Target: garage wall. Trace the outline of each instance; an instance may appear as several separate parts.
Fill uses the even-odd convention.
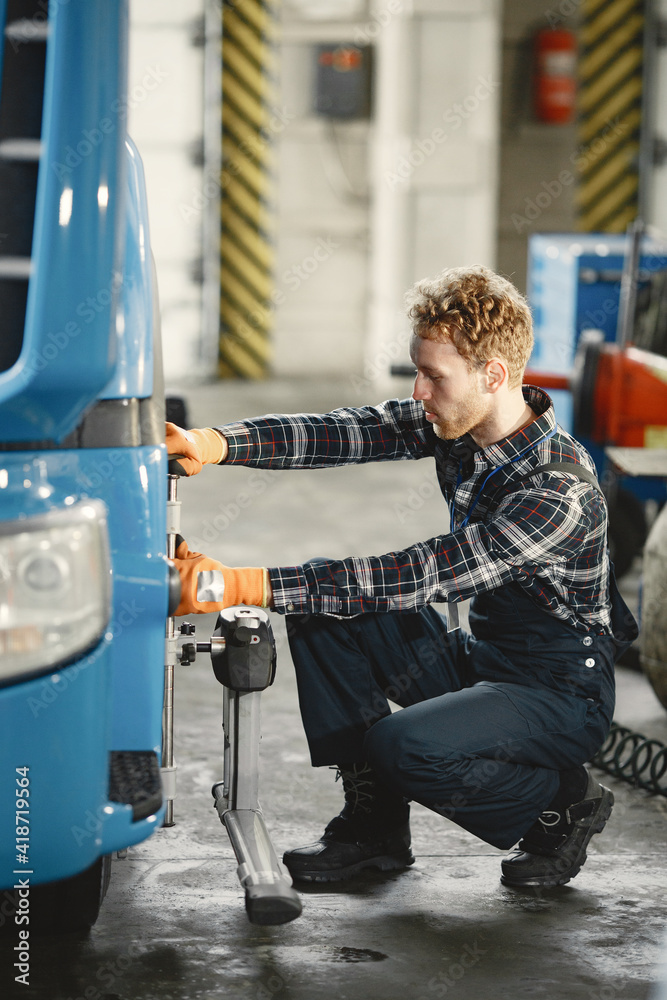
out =
[[[300,375],[317,372],[339,374],[360,368],[366,337],[370,194],[368,164],[370,123],[366,120],[335,120],[319,116],[314,112],[316,47],[320,43],[354,43],[364,29],[366,4],[352,0],[342,4],[284,2],[280,47],[282,129],[276,133],[277,159],[277,213],[276,288],[279,293],[273,339],[273,370],[280,375]]]
[[[364,374],[375,377],[393,361],[407,360],[408,325],[403,304],[404,292],[416,279],[434,275],[445,267],[475,264],[495,265],[499,75],[499,6],[492,0],[418,0],[388,25],[378,38],[378,99],[372,155],[373,217],[372,221],[369,337],[366,349]]]
[[[476,262],[495,265],[499,64],[499,6],[492,0],[386,0],[368,6],[350,3],[340,7],[353,17],[317,17],[304,2],[285,0],[282,51],[282,95],[288,123],[278,138],[279,172],[278,282],[287,295],[276,311],[274,370],[280,374],[303,374],[320,371],[342,374],[386,370],[391,360],[404,360],[407,326],[403,306],[404,291],[417,278],[436,273],[444,267]],[[315,44],[325,41],[374,45],[375,91],[371,121],[333,121],[316,116],[312,109]]]
[[[530,234],[544,232],[571,232],[577,229],[575,198],[576,187],[574,164],[578,142],[575,124],[551,125],[537,122],[532,112],[532,39],[537,30],[550,27],[575,28],[578,5],[570,0],[557,0],[546,4],[541,0],[504,0],[502,27],[502,87],[498,221],[498,269],[513,280],[522,291],[526,290],[527,245]],[[565,170],[571,179],[569,184],[560,184],[559,177]]]
[[[404,360],[407,326],[403,306],[404,291],[416,278],[433,274],[445,266],[478,262],[495,265],[499,96],[500,6],[494,0],[282,0],[280,128],[276,128],[276,289],[281,292],[275,312],[273,372],[286,376],[360,375],[387,369],[392,360]],[[202,192],[207,184],[198,161],[203,131],[203,48],[192,43],[201,36],[205,0],[131,0],[131,89],[139,86],[149,67],[158,67],[159,85],[135,102],[129,123],[146,167],[152,237],[160,288],[167,379],[215,372],[201,314],[202,225],[211,206]],[[332,121],[313,111],[315,47],[320,41],[373,45],[377,78],[372,119]]]
[[[201,36],[204,0],[130,0],[129,132],[138,146],[146,172],[151,239],[157,270],[162,320],[165,372],[168,382],[206,369],[202,356],[201,284],[198,279],[201,268],[202,213],[206,201],[202,199],[201,147],[203,128],[203,47],[196,43]]]

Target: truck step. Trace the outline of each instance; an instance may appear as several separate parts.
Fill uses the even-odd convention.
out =
[[[111,751],[110,756],[109,800],[130,805],[133,809],[133,821],[144,819],[158,811],[162,804],[162,789],[158,759],[154,751]]]

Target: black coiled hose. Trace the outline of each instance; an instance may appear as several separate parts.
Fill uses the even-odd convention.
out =
[[[667,796],[667,746],[656,739],[651,739],[613,722],[607,739],[599,751],[591,761],[592,765],[601,769],[615,777],[653,794]]]

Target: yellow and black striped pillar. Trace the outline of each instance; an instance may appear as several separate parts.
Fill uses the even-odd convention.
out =
[[[273,217],[272,192],[272,110],[275,94],[274,50],[279,0],[224,0],[222,14],[223,19],[221,241],[219,376],[261,378],[266,374],[270,359],[271,305],[273,257],[272,242]]]
[[[624,232],[628,224],[637,217],[639,186],[639,158],[642,94],[644,8],[643,0],[584,0],[580,30],[579,95],[579,145],[576,162],[580,180],[578,192],[579,230],[592,232]]]

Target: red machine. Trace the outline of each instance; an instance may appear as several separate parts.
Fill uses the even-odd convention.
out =
[[[596,444],[643,448],[667,447],[667,358],[629,345],[625,347],[595,339],[581,339],[571,376],[559,376],[527,370],[523,382],[538,385],[546,389],[563,389],[572,391],[574,415],[574,435],[591,438]]]

